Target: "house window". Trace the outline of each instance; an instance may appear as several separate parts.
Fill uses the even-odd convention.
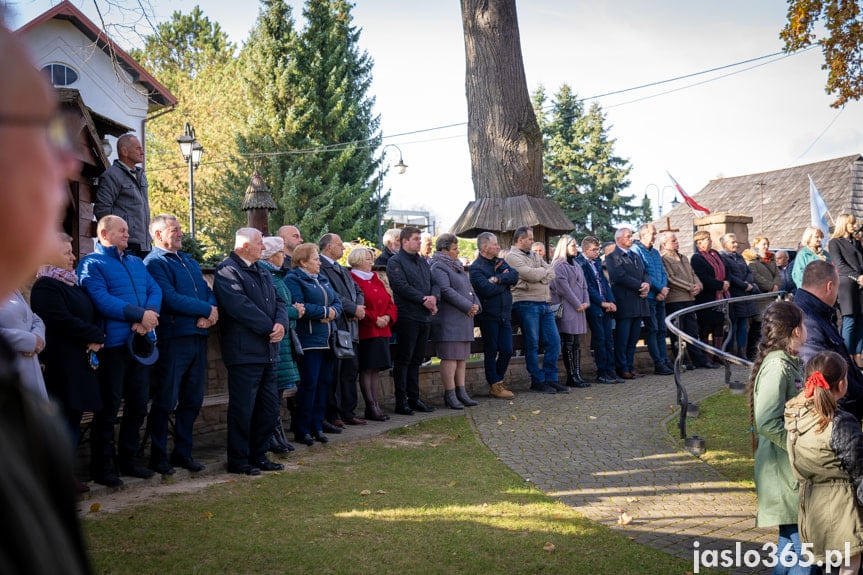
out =
[[[78,80],[78,75],[75,70],[63,64],[55,64],[47,64],[42,70],[49,78],[52,83],[55,87],[61,87],[68,86],[74,83]]]

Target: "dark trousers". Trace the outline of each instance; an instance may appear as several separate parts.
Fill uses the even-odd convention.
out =
[[[303,356],[297,358],[298,369],[301,378],[297,385],[296,402],[296,417],[294,423],[295,434],[302,435],[321,432],[325,413],[329,388],[332,382],[334,370],[334,357],[330,349],[306,349]]]
[[[191,457],[193,438],[193,427],[202,405],[206,378],[206,336],[198,335],[191,335],[159,341],[159,359],[155,366],[155,386],[148,422],[152,445],[150,459],[152,463],[167,460],[167,443],[169,416],[174,411],[176,415],[176,432],[174,440],[174,453],[181,457]]]
[[[610,314],[604,312],[601,316],[587,315],[587,319],[591,334],[591,347],[598,376],[606,376],[613,375],[615,371],[614,338],[612,325],[613,319]]]
[[[429,338],[430,328],[430,323],[400,317],[394,326],[397,336],[396,350],[393,360],[394,366],[393,371],[396,405],[402,405],[408,402],[414,402],[420,399],[419,388],[419,369],[424,360],[426,344]]]
[[[694,338],[699,339],[699,329],[697,319],[697,313],[685,313],[678,317],[679,326],[682,331]],[[691,360],[695,366],[700,367],[707,365],[707,359],[702,350],[695,346],[687,346],[687,352]],[[668,315],[689,307],[695,304],[690,301],[681,301],[679,302],[666,302],[666,310]],[[678,356],[678,338],[671,332],[670,336],[674,358]]]
[[[618,373],[630,372],[634,372],[634,356],[637,343],[640,336],[642,317],[626,318],[618,318],[616,320],[616,326],[614,343],[615,353],[615,362]]]
[[[511,358],[513,354],[512,341],[512,328],[509,319],[499,320],[479,320],[478,324],[480,328],[483,344],[485,377],[489,385],[500,382],[504,379]]]
[[[328,395],[326,413],[327,419],[332,420],[338,419],[342,420],[356,418],[355,411],[358,403],[357,382],[359,370],[358,357],[358,343],[353,341],[353,347],[355,354],[354,358],[339,360],[334,360],[334,374]]]
[[[98,354],[100,363],[98,376],[103,409],[94,414],[92,440],[93,465],[95,473],[102,474],[114,457],[113,441],[118,409],[123,400],[124,410],[120,429],[117,456],[121,464],[131,464],[140,444],[140,430],[146,415],[149,396],[149,381],[150,369],[134,360],[126,347],[120,346],[102,349]]]
[[[667,332],[665,323],[666,313],[665,302],[647,298],[650,315],[644,318],[645,334],[645,338],[648,350],[655,367],[658,368],[662,365],[668,363],[667,342],[666,343]]]
[[[229,399],[227,418],[227,444],[228,464],[232,466],[255,465],[265,458],[273,428],[278,412],[278,400],[275,367],[272,363],[228,365],[228,377]]]

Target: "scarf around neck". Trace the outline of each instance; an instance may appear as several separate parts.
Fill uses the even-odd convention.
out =
[[[46,277],[54,279],[71,286],[77,284],[78,279],[76,273],[73,271],[67,270],[51,265],[46,265],[41,267],[40,267],[37,273],[37,278]]]
[[[699,249],[699,253],[705,258],[714,270],[715,278],[720,282],[725,281],[725,268],[718,253],[713,249],[706,251]],[[716,290],[715,295],[716,300],[726,299],[731,296],[728,291],[720,290]]]
[[[460,261],[456,260],[444,252],[436,251],[431,258],[432,262],[440,265],[444,265],[454,270],[459,273],[464,273],[464,265]]]
[[[375,275],[373,271],[364,271],[356,269],[351,269],[351,273],[352,273],[361,279],[367,281],[371,280],[374,275]]]

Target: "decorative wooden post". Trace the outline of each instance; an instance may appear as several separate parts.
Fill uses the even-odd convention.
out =
[[[247,226],[258,229],[265,236],[269,235],[268,226],[268,212],[277,209],[277,207],[268,187],[263,180],[256,168],[251,178],[250,183],[245,193],[242,209],[247,212]]]

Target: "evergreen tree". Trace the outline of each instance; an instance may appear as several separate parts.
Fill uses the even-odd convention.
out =
[[[297,225],[306,236],[314,239],[327,232],[339,233],[345,240],[376,237],[376,171],[379,162],[373,155],[381,140],[378,133],[379,117],[372,115],[373,99],[367,95],[371,82],[372,60],[358,48],[359,32],[352,24],[351,4],[344,0],[317,0],[307,2],[303,12],[307,24],[299,36],[294,32],[290,9],[282,0],[263,0],[265,5],[244,55],[248,64],[247,93],[255,111],[249,122],[249,130],[240,140],[241,149],[248,152],[280,152],[290,150],[298,153],[274,156],[262,161],[260,169],[279,208],[270,216],[274,228],[286,223]],[[360,143],[344,146],[337,145],[355,141]],[[323,147],[334,147],[330,150],[318,150]]]
[[[649,207],[630,205],[634,197],[623,193],[630,183],[627,178],[631,167],[628,161],[615,155],[613,150],[615,141],[609,137],[604,115],[599,105],[594,103],[586,113],[583,105],[568,85],[563,85],[555,97],[549,112],[543,112],[546,102],[544,87],[534,91],[533,102],[543,133],[544,188],[547,196],[559,204],[576,228],[572,233],[577,236],[593,235],[604,241],[612,240],[617,223],[639,224],[649,220]]]

